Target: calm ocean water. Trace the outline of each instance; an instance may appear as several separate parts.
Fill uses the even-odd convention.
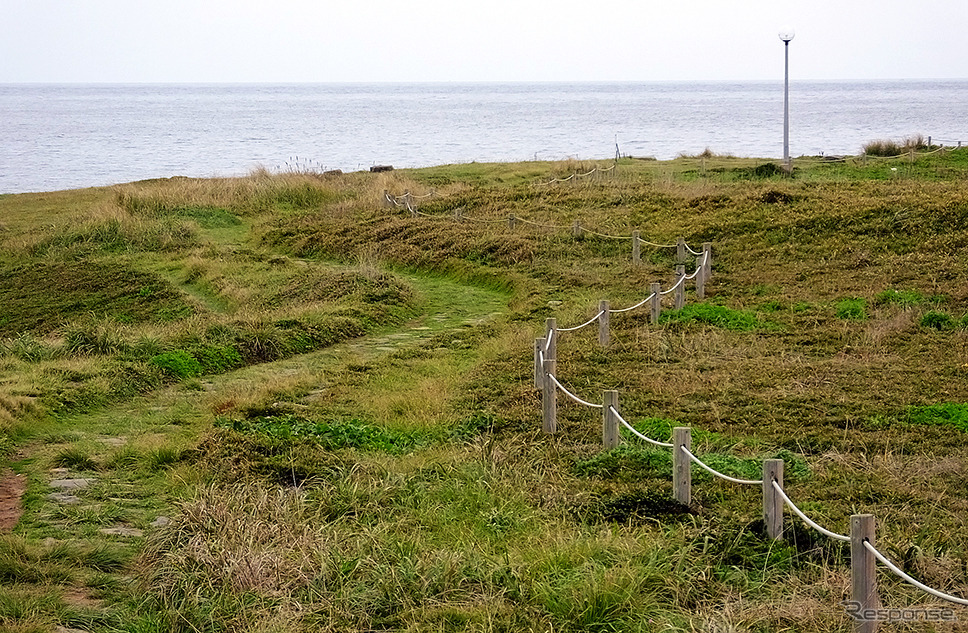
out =
[[[284,171],[288,165],[354,171],[378,164],[412,167],[464,162],[613,157],[617,147],[622,154],[668,159],[709,149],[718,153],[773,158],[782,155],[782,82],[662,83],[207,85],[0,85],[0,193],[53,190],[119,183],[155,177],[241,175],[258,166]],[[922,134],[947,143],[968,143],[968,81],[791,82],[791,155],[856,154],[866,141]]]

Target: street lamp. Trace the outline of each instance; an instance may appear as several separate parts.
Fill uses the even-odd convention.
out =
[[[785,50],[785,69],[784,92],[784,125],[783,158],[785,167],[790,170],[792,166],[789,154],[789,42],[795,37],[795,31],[791,28],[782,28],[777,36],[784,42]]]

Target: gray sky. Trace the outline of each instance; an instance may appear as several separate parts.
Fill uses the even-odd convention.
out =
[[[782,75],[782,45],[776,34],[785,25],[797,30],[790,47],[792,80],[968,78],[968,0],[395,0],[0,0],[0,82],[235,82],[673,80],[779,79]]]

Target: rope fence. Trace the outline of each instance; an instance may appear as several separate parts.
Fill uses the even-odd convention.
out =
[[[692,432],[690,427],[677,427],[672,430],[672,442],[666,442],[649,437],[638,431],[620,413],[618,391],[605,391],[599,404],[578,396],[563,385],[557,375],[557,352],[558,334],[565,332],[575,332],[598,322],[600,326],[599,339],[603,345],[608,345],[608,318],[611,314],[628,312],[650,304],[652,311],[652,323],[658,322],[661,297],[675,292],[677,303],[687,280],[695,279],[698,285],[708,278],[712,256],[710,244],[705,244],[695,272],[689,276],[678,266],[676,283],[663,292],[655,282],[648,297],[628,308],[610,309],[608,301],[601,301],[596,315],[582,324],[567,328],[558,328],[556,318],[547,318],[544,337],[535,339],[535,386],[542,394],[542,428],[547,433],[557,433],[557,394],[560,390],[567,399],[585,407],[602,411],[602,439],[605,450],[615,448],[622,443],[622,428],[636,438],[660,449],[672,449],[672,479],[673,495],[679,503],[688,506],[692,504],[692,465],[723,481],[736,485],[760,486],[762,493],[762,516],[768,538],[782,541],[784,529],[784,509],[787,508],[810,528],[833,540],[850,544],[851,559],[851,608],[847,611],[853,621],[856,633],[874,633],[883,617],[877,590],[876,562],[879,562],[906,583],[934,597],[959,605],[968,605],[968,598],[960,597],[929,587],[907,574],[874,547],[874,516],[867,514],[855,514],[850,517],[850,535],[841,534],[821,526],[798,507],[783,488],[784,461],[780,459],[765,459],[762,465],[762,478],[753,480],[734,477],[714,469],[692,451]]]
[[[614,164],[607,168],[596,167],[585,173],[580,173],[576,172],[564,178],[554,178],[548,182],[537,183],[537,185],[544,186],[575,180],[595,175],[601,176],[615,170],[617,166]]]
[[[881,609],[877,590],[876,561],[880,563],[906,583],[936,598],[955,604],[968,606],[968,599],[935,589],[917,580],[898,567],[874,546],[874,516],[869,514],[856,514],[850,516],[850,535],[841,534],[823,527],[804,513],[793,501],[783,488],[784,461],[780,459],[763,460],[761,480],[742,479],[725,474],[708,465],[692,451],[692,431],[690,427],[675,427],[672,431],[672,442],[665,442],[648,437],[633,427],[619,412],[619,392],[612,390],[603,392],[602,404],[593,403],[576,396],[565,388],[554,374],[557,360],[545,352],[557,347],[552,335],[546,339],[536,339],[536,383],[542,391],[542,407],[544,416],[543,429],[551,434],[557,431],[557,391],[561,391],[570,399],[584,406],[603,410],[602,436],[604,449],[616,448],[622,441],[621,428],[625,429],[638,439],[658,448],[672,450],[672,479],[673,495],[678,502],[687,506],[692,505],[692,464],[721,480],[737,485],[762,486],[762,516],[768,537],[774,540],[783,540],[783,511],[786,506],[810,528],[833,540],[850,544],[851,558],[851,609],[847,611],[854,620],[854,632],[873,633],[877,630]],[[539,361],[543,375],[539,377],[537,368]]]
[[[549,230],[570,231],[575,238],[585,235],[614,240],[632,240],[632,260],[637,263],[641,261],[641,246],[663,249],[677,248],[677,261],[684,262],[690,254],[695,257],[704,255],[702,251],[696,251],[685,242],[684,238],[680,238],[673,244],[643,239],[639,230],[633,230],[630,235],[619,235],[604,233],[587,228],[577,219],[571,226],[538,222],[512,214],[503,219],[486,219],[465,215],[463,206],[454,210],[452,214],[432,214],[419,211],[418,200],[437,197],[434,190],[419,197],[408,191],[398,196],[384,189],[384,206],[405,209],[413,217],[439,218],[450,217],[459,222],[467,221],[486,224],[507,224],[510,229],[515,229],[518,223]],[[598,171],[610,171],[613,167]]]

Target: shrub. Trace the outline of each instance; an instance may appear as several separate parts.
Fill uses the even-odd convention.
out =
[[[731,330],[746,331],[765,325],[754,311],[732,309],[724,306],[707,303],[686,304],[681,310],[663,312],[660,316],[660,323],[702,323]]]
[[[932,310],[925,313],[920,320],[920,326],[927,328],[932,328],[938,330],[947,330],[954,329],[955,325],[955,321],[951,315],[940,311]]]
[[[905,307],[910,307],[920,305],[925,302],[925,298],[920,292],[909,290],[886,289],[875,296],[876,303],[881,305],[892,304],[896,304]]]
[[[193,349],[192,355],[201,365],[205,373],[216,374],[241,367],[244,363],[243,359],[238,350],[230,346],[206,346]]]
[[[171,375],[180,379],[203,375],[204,369],[197,359],[187,352],[183,350],[175,350],[170,352],[166,352],[155,356],[150,359],[150,363],[160,368]]]
[[[954,427],[968,433],[968,404],[952,403],[941,403],[932,405],[909,407],[904,416],[908,422],[916,424],[945,425]]]
[[[851,297],[853,298],[845,298],[838,301],[835,307],[835,317],[847,320],[865,320],[868,318],[867,309],[867,301],[862,298]]]

